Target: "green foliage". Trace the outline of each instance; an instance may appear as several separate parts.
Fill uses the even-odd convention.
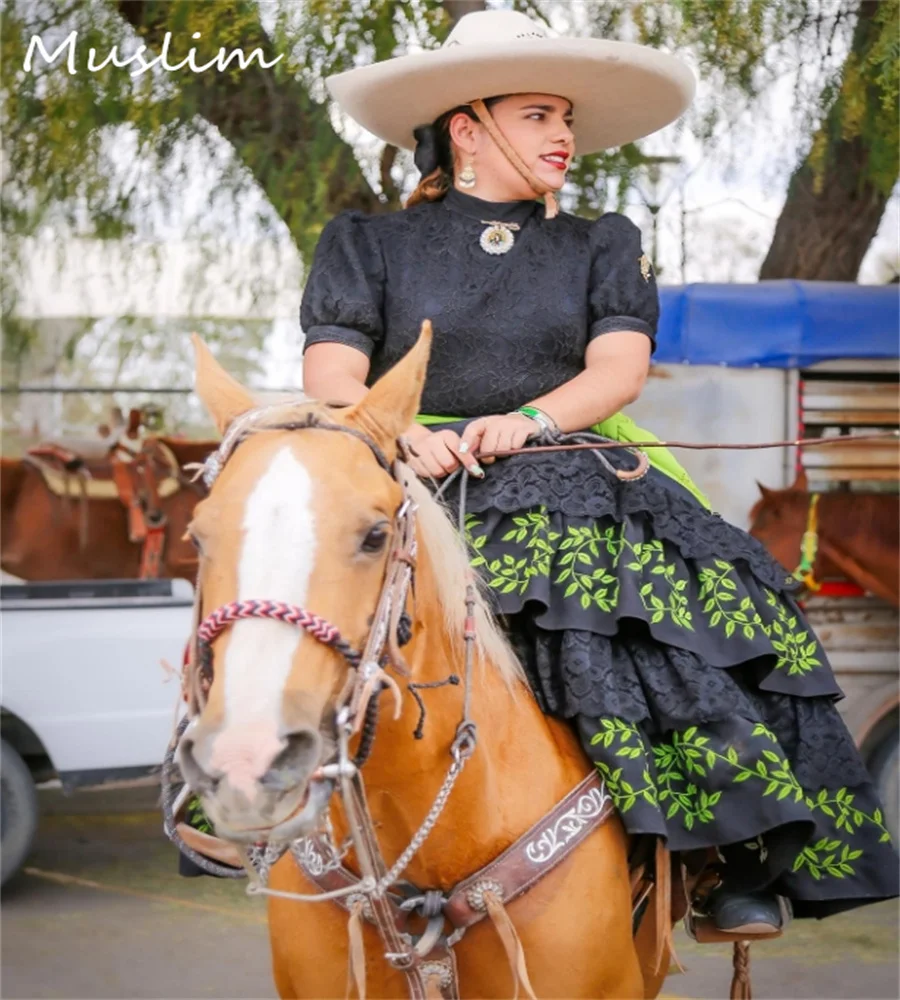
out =
[[[290,240],[307,257],[327,219],[345,207],[376,211],[398,207],[400,191],[409,187],[410,159],[368,148],[357,153],[340,135],[326,101],[323,76],[363,62],[441,44],[453,22],[442,0],[311,0],[262,4],[244,0],[198,3],[191,0],[8,0],[4,7],[0,49],[4,171],[0,202],[7,268],[4,285],[14,285],[18,239],[50,226],[60,239],[72,234],[106,240],[146,239],[164,229],[170,217],[185,215],[184,186],[201,168],[218,177],[202,191],[189,224],[199,233],[225,232],[230,239],[240,239],[248,201],[259,206],[253,214],[254,232]],[[554,29],[582,35],[629,38],[691,53],[714,98],[696,107],[687,121],[693,132],[710,144],[780,76],[793,75],[796,125],[810,136],[814,162],[824,171],[834,136],[857,137],[872,148],[866,169],[880,190],[889,190],[897,176],[897,115],[900,35],[897,0],[880,2],[859,45],[853,37],[861,0],[690,0],[569,3],[562,0],[514,0],[513,7],[548,21]],[[590,217],[623,205],[627,192],[647,173],[649,161],[638,145],[579,159],[565,194],[566,207]],[[234,61],[222,72],[144,72],[108,65],[97,73],[86,70],[91,46],[101,60],[115,45],[122,57],[145,43],[148,59],[158,54],[165,32],[171,32],[170,63],[182,60],[193,45],[202,64],[223,48],[260,49],[268,61],[283,56],[271,69],[241,69]],[[36,58],[32,73],[22,68],[30,41],[37,34],[50,52],[77,30],[76,73]],[[4,329],[14,353],[28,350],[29,333],[13,323],[14,294],[3,286]]]
[[[828,92],[830,104],[822,109],[828,113],[824,123],[813,138],[810,160],[816,177],[820,184],[826,170],[834,165],[845,143],[861,142],[868,153],[865,174],[857,180],[859,184],[868,182],[885,197],[889,195],[897,180],[900,157],[900,117],[897,112],[900,99],[900,4],[895,0],[882,0],[867,7],[867,17],[859,19],[840,80],[833,83]]]

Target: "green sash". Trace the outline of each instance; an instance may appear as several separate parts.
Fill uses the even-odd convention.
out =
[[[686,489],[707,509],[711,509],[711,504],[668,448],[648,448],[647,453],[651,465],[677,482]],[[634,421],[623,413],[619,412],[590,428],[592,432],[607,438],[625,443],[660,440],[653,434],[637,426]],[[431,426],[457,421],[464,418],[439,415],[419,414],[416,419],[422,426]]]

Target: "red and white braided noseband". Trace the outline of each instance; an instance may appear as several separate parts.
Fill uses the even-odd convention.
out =
[[[274,600],[243,600],[230,602],[212,611],[197,627],[197,638],[202,643],[208,645],[230,625],[238,621],[252,618],[275,620],[300,627],[321,642],[338,650],[355,666],[359,664],[360,656],[342,637],[338,628],[325,619],[298,606]]]

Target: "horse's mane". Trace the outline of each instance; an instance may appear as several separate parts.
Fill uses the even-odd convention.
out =
[[[463,643],[466,615],[465,600],[466,586],[471,578],[468,553],[465,542],[443,506],[433,498],[426,487],[411,470],[404,466],[409,491],[418,507],[418,520],[421,541],[433,566],[440,569],[434,575],[438,598],[442,606],[447,630],[458,642]],[[476,578],[476,603],[475,608],[477,643],[482,657],[491,662],[509,684],[524,677],[521,665],[490,610],[482,588],[483,584]]]
[[[421,543],[427,552],[431,565],[440,568],[434,575],[438,599],[444,611],[445,626],[452,637],[462,645],[464,639],[466,614],[465,597],[467,584],[471,579],[467,547],[444,507],[436,500],[411,469],[401,463],[410,493],[418,508],[418,521]],[[475,615],[478,652],[497,669],[504,680],[511,685],[525,677],[521,664],[489,608],[481,581],[475,576],[476,594]],[[305,417],[324,417],[333,421],[337,407],[311,400],[299,394],[265,399],[263,412],[250,418],[240,429],[244,435],[277,428],[283,421],[301,419]]]

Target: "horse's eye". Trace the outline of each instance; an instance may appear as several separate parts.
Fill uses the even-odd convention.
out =
[[[384,525],[378,525],[369,530],[362,542],[361,549],[363,552],[371,554],[380,552],[384,547],[388,538],[388,533]]]

